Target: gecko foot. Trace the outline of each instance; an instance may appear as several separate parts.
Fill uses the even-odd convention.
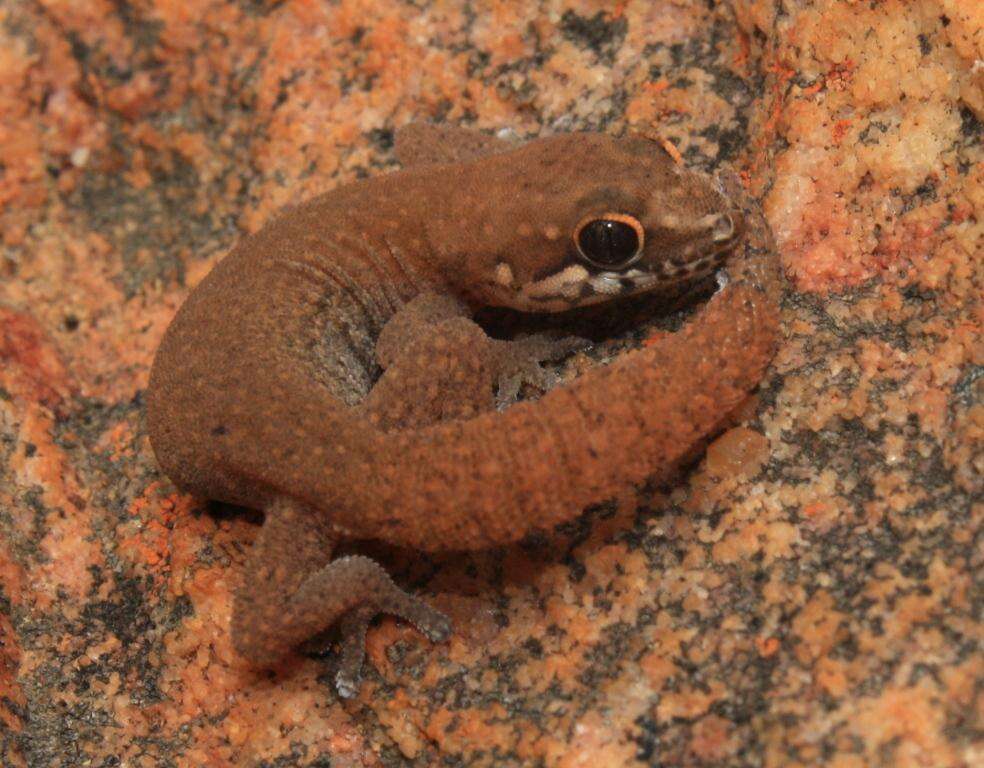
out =
[[[340,636],[339,669],[335,677],[336,690],[341,698],[352,698],[357,695],[361,682],[361,672],[365,657],[365,641],[369,623],[377,611],[374,606],[366,605],[354,609],[344,616],[339,625]]]
[[[545,361],[557,361],[574,352],[590,346],[590,341],[577,336],[567,336],[559,337],[546,333],[538,333],[510,341],[497,341],[500,371],[497,383],[496,406],[500,410],[516,401],[521,387],[525,384],[545,391],[554,382],[540,364]]]
[[[356,696],[361,686],[362,670],[366,655],[365,642],[369,624],[374,616],[379,613],[392,614],[409,622],[433,642],[445,641],[451,635],[451,623],[449,618],[420,600],[404,592],[388,596],[379,604],[366,604],[353,609],[342,618],[339,625],[340,640],[339,667],[335,677],[335,683],[339,696],[346,699]]]

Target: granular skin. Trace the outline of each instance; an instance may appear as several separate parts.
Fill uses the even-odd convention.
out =
[[[397,587],[379,565],[365,557],[330,558],[340,538],[370,538],[427,551],[477,549],[511,542],[566,521],[681,459],[754,389],[772,357],[778,334],[779,263],[767,227],[740,192],[685,170],[651,140],[576,133],[539,140],[517,148],[473,132],[415,126],[397,136],[403,171],[348,185],[289,210],[235,247],[189,297],[164,337],[152,370],[147,402],[150,437],[161,467],[181,489],[265,511],[266,516],[236,597],[232,631],[237,650],[258,665],[274,665],[289,649],[338,622],[342,630],[341,667],[335,682],[343,697],[357,693],[366,627],[375,613],[391,613],[408,620],[435,641],[448,636],[446,617]],[[727,284],[680,330],[546,393],[541,399],[496,410],[495,394],[537,379],[538,361],[561,356],[576,346],[568,339],[493,340],[470,317],[485,305],[552,311],[605,301],[714,271],[727,259]],[[621,241],[640,245],[629,266],[598,266],[611,252],[585,254],[576,237],[580,226],[595,219],[637,225],[641,237],[620,229]]]

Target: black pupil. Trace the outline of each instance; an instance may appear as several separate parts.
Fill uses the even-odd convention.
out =
[[[597,219],[586,224],[578,234],[578,244],[583,254],[592,261],[605,266],[616,266],[632,258],[638,250],[639,240],[635,229],[626,223],[608,219]]]

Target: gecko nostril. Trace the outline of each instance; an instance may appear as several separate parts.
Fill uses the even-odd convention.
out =
[[[732,216],[728,214],[719,214],[712,225],[711,230],[712,238],[715,243],[725,243],[733,238],[737,229],[735,222]]]

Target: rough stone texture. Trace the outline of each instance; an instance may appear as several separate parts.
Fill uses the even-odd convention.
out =
[[[981,332],[984,76],[984,6],[971,0],[783,3],[561,2],[158,0],[7,0],[0,11],[0,760],[6,766],[702,765],[969,766],[984,762],[981,567],[982,469]],[[437,647],[388,618],[371,631],[368,683],[357,701],[339,704],[330,685],[331,657],[298,657],[272,674],[253,674],[234,657],[229,642],[230,592],[256,529],[252,517],[178,494],[156,468],[141,417],[141,397],[154,348],[177,305],[241,232],[256,229],[279,205],[392,166],[391,129],[412,119],[439,119],[529,135],[576,128],[657,130],[696,165],[735,164],[766,205],[792,285],[784,311],[785,341],[757,399],[678,484],[619,500],[549,539],[495,552],[423,560],[407,552],[373,551],[457,622],[451,643]]]

